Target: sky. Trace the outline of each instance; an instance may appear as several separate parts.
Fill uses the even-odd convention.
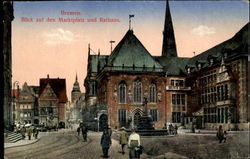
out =
[[[14,2],[14,14],[15,18],[12,24],[12,48],[13,82],[18,81],[21,87],[25,81],[30,85],[39,85],[39,78],[46,78],[48,73],[51,78],[65,78],[68,99],[71,99],[70,94],[77,73],[81,91],[86,91],[83,85],[87,70],[88,45],[89,43],[93,54],[97,54],[99,48],[101,55],[109,55],[111,51],[110,44],[111,40],[115,41],[113,48],[117,45],[128,30],[129,26],[129,15],[135,15],[131,20],[131,26],[135,34],[149,52],[154,56],[160,56],[162,48],[162,34],[164,25],[165,11],[165,1],[61,1],[43,1],[38,2]],[[237,1],[169,1],[173,24],[178,56],[181,57],[191,57],[197,55],[218,44],[230,38],[246,24],[249,22],[249,1],[245,0]],[[59,22],[58,18],[84,19],[84,22]],[[116,19],[116,22],[100,22],[99,18],[105,18]],[[62,15],[61,11],[68,12],[73,12],[79,15]],[[56,20],[54,22],[47,22],[48,18]],[[93,22],[88,22],[89,18]]]

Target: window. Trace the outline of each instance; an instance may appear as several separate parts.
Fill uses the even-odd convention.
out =
[[[174,86],[174,82],[175,84],[174,80],[171,80],[171,85]]]
[[[153,121],[157,121],[158,120],[157,116],[158,117],[157,115],[158,113],[157,109],[150,109],[150,113],[152,120]]]
[[[156,85],[155,84],[151,84],[150,87],[149,101],[151,103],[156,103]]]
[[[221,95],[220,97],[221,93],[220,95],[221,90],[220,92],[220,88],[221,87],[217,86],[217,101],[220,101],[221,99]]]
[[[201,63],[198,63],[198,67],[197,65],[199,71],[201,68]]]
[[[173,94],[172,97],[172,104],[175,105],[176,105],[176,94]]]
[[[46,108],[41,108],[40,110],[40,114],[43,115],[47,115],[47,113]]]
[[[118,112],[118,121],[121,122],[126,122],[126,110],[124,109],[119,109]]]
[[[211,58],[209,62],[210,62],[210,65],[213,65],[213,58]]]
[[[172,104],[175,105],[185,105],[185,94],[173,94],[172,97]]]
[[[119,83],[119,103],[126,103],[126,84],[125,83],[121,83],[120,85]]]
[[[138,80],[134,82],[134,102],[137,103],[141,103],[142,101],[142,83]]]
[[[172,122],[175,123],[180,123],[181,121],[181,112],[172,112]]]
[[[94,96],[96,95],[96,83],[97,82],[94,81],[90,82],[89,91],[89,95]]]

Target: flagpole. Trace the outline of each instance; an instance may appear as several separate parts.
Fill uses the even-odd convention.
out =
[[[135,16],[133,15],[129,15],[129,30],[131,30],[131,18]]]
[[[129,15],[129,30],[131,30],[131,17]]]

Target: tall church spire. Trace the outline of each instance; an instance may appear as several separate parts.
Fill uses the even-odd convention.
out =
[[[77,75],[76,73],[75,83],[74,81],[72,92],[71,90],[71,101],[74,102],[81,94],[80,88]]]
[[[176,45],[175,43],[174,30],[173,28],[171,16],[169,6],[169,0],[166,0],[166,6],[165,17],[165,21],[163,35],[162,53],[162,56],[168,56],[177,57]]]

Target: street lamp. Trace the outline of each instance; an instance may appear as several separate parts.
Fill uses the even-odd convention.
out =
[[[111,47],[111,54],[112,52],[112,43],[114,43],[116,42],[112,40],[110,41]]]

